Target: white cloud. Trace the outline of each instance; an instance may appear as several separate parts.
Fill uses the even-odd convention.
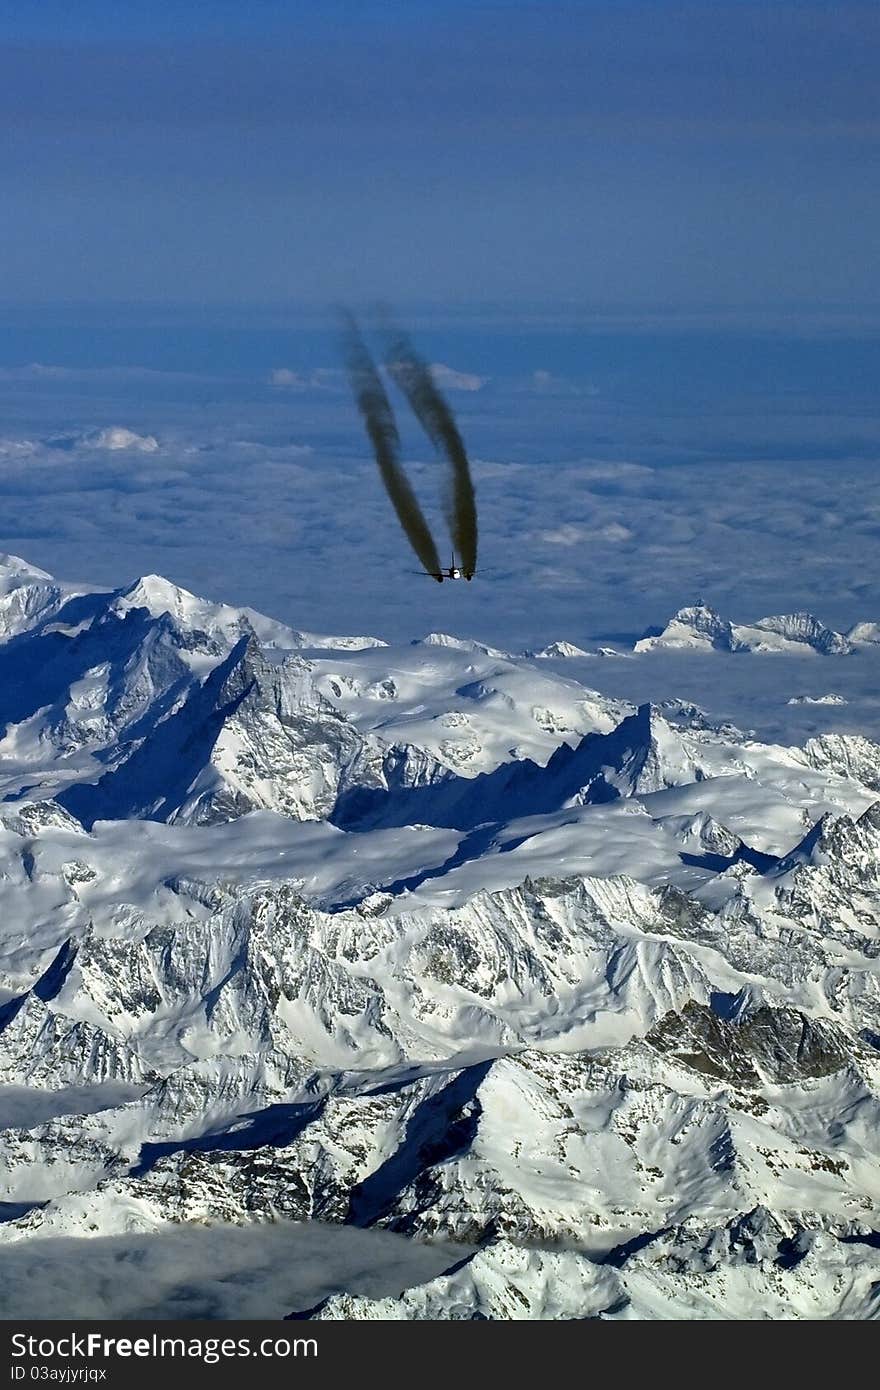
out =
[[[339,368],[318,368],[306,373],[285,367],[278,367],[271,371],[268,378],[268,384],[274,387],[303,392],[339,389],[344,385],[345,375]]]
[[[487,384],[488,378],[469,373],[462,372],[442,363],[433,363],[430,367],[431,374],[435,383],[439,388],[452,391],[471,392],[476,392],[480,390]]]
[[[56,365],[34,362],[29,364],[0,367],[0,382],[45,383],[49,385],[57,383],[119,383],[136,382],[159,383],[175,381],[181,383],[217,379],[214,374],[189,371],[172,371],[133,365],[123,365],[96,367]]]
[[[622,543],[633,539],[634,531],[617,521],[611,521],[605,524],[593,527],[589,527],[566,523],[557,528],[538,532],[536,537],[546,544],[567,547],[573,547],[590,541],[601,540],[612,543]]]
[[[269,377],[269,384],[273,386],[301,390],[308,389],[309,384],[308,379],[298,372],[283,367],[272,370]]]
[[[37,452],[40,446],[37,442],[28,439],[0,438],[0,457],[20,458],[28,456]]]
[[[528,380],[527,387],[540,395],[566,396],[599,396],[599,388],[591,382],[579,382],[553,373],[545,369],[535,369]]]
[[[630,480],[645,479],[654,473],[654,469],[627,461],[600,459],[583,459],[570,467],[581,477],[591,481]]]
[[[632,539],[634,534],[632,530],[625,526],[617,522],[612,522],[602,527],[601,527],[598,533],[603,539],[612,543],[621,543]]]
[[[7,1319],[61,1318],[66,1319],[279,1319],[294,1311],[305,1310],[339,1288],[377,1296],[429,1279],[456,1260],[456,1250],[443,1242],[433,1246],[387,1232],[321,1225],[280,1222],[251,1226],[185,1226],[125,1236],[59,1237],[17,1243],[0,1248],[0,1317]]]
[[[538,538],[546,544],[570,547],[580,544],[588,534],[585,528],[568,523],[557,528],[538,532]]]
[[[25,365],[0,368],[0,380],[16,381],[45,380],[61,380],[74,377],[79,374],[72,369],[35,362]]]
[[[407,572],[417,566],[398,528],[342,374],[329,369],[299,375],[316,389],[266,391],[265,378],[212,394],[210,407],[173,384],[120,383],[113,391],[41,380],[37,391],[0,380],[5,437],[0,447],[0,546],[64,577],[115,587],[143,573],[163,572],[194,592],[253,607],[300,629],[368,631],[401,640],[431,629],[456,632],[507,650],[542,647],[550,630],[582,646],[605,633],[639,634],[700,594],[720,610],[750,616],[812,608],[837,630],[880,616],[864,558],[880,540],[875,461],[880,429],[862,417],[818,415],[797,403],[785,417],[773,416],[779,460],[767,457],[767,409],[742,402],[677,412],[627,399],[623,405],[522,392],[515,379],[493,378],[492,390],[464,398],[477,408],[464,434],[474,452],[480,528],[478,584],[459,586],[422,584]],[[442,464],[431,454],[408,410],[398,413],[412,482],[443,545]],[[123,421],[131,434],[160,441],[159,452],[94,446],[94,437]],[[860,441],[862,455],[846,458],[820,452],[835,432]],[[66,448],[47,447],[47,437],[68,439]]]

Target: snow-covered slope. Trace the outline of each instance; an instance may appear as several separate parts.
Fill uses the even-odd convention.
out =
[[[612,728],[623,706],[555,676],[538,677],[516,662],[480,645],[430,641],[392,650],[376,638],[335,638],[297,632],[253,612],[203,600],[155,575],[116,592],[75,591],[13,560],[6,568],[6,641],[0,644],[0,791],[8,797],[63,793],[88,823],[100,815],[200,819],[229,816],[260,807],[308,818],[328,813],[340,789],[350,783],[378,788],[425,783],[454,772],[473,775],[511,758],[548,758],[562,738]]]
[[[622,1246],[598,1263],[575,1251],[523,1248],[503,1239],[455,1263],[448,1271],[395,1297],[376,1299],[348,1293],[328,1297],[304,1316],[317,1320],[379,1319],[383,1320],[572,1319],[598,1318],[606,1320],[714,1318],[727,1320],[830,1319],[873,1319],[880,1255],[870,1242],[782,1224],[760,1207],[708,1232],[684,1227],[659,1232],[649,1241]]]
[[[51,1236],[134,1240],[185,1223],[327,1222],[446,1243],[400,1296],[319,1289],[287,1312],[315,1318],[872,1317],[880,1208],[880,963],[880,747],[862,732],[817,731],[803,746],[764,743],[680,699],[635,707],[582,686],[547,660],[517,659],[481,643],[438,636],[399,648],[302,634],[255,614],[199,599],[154,575],[113,593],[66,586],[11,559],[2,572],[8,626],[0,652],[0,1197],[0,1256]],[[680,624],[711,648],[728,630],[693,609]],[[785,643],[824,642],[810,626],[785,622]]]
[[[856,624],[846,634],[849,641],[855,644],[863,643],[868,644],[880,643],[880,623],[864,621]]]
[[[58,582],[51,575],[16,556],[0,553],[0,642],[12,635],[22,633],[48,618],[68,600],[84,592],[82,588]]]

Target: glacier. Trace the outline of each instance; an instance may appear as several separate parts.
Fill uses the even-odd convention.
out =
[[[878,647],[864,621],[844,636],[801,613],[736,626],[700,605],[628,651],[586,651],[560,639],[525,655],[438,632],[398,646],[367,634],[320,635],[192,594],[154,574],[116,591],[62,582],[13,556],[0,557],[0,1263],[10,1289],[50,1258],[75,1262],[80,1278],[60,1281],[44,1316],[84,1316],[126,1249],[154,1272],[110,1311],[129,1318],[181,1313],[166,1271],[174,1250],[232,1282],[195,1298],[195,1316],[320,1318],[875,1318],[880,1303],[880,745],[873,701]],[[285,1271],[286,1249],[315,1260],[315,1280]],[[745,698],[757,663],[772,720]],[[848,696],[804,695],[807,666],[818,681]],[[261,1269],[265,1294],[236,1285]],[[709,663],[710,699],[692,697]]]

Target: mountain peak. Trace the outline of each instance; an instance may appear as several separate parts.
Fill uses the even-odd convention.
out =
[[[0,552],[0,592],[7,592],[12,589],[28,583],[44,581],[52,582],[53,576],[47,572],[35,566],[30,565],[26,560],[12,554]]]
[[[634,651],[642,653],[660,649],[683,649],[762,653],[811,650],[827,655],[850,655],[856,650],[852,642],[842,634],[827,627],[813,614],[802,612],[764,617],[750,624],[733,623],[705,604],[680,608],[661,631],[651,631],[634,644]]]
[[[781,876],[796,868],[807,866],[814,868],[831,865],[844,873],[848,864],[860,870],[869,869],[872,877],[876,877],[876,866],[880,857],[880,801],[871,804],[858,816],[825,812],[789,854],[778,865],[776,872]]]
[[[92,430],[82,435],[75,441],[84,447],[115,452],[123,450],[146,453],[158,452],[160,442],[152,435],[141,435],[125,426],[109,426],[104,428]]]
[[[797,612],[758,619],[752,627],[760,632],[774,634],[787,642],[805,645],[824,654],[835,655],[850,655],[855,650],[851,642],[842,634],[826,627],[815,615],[808,612]]]
[[[601,774],[606,784],[620,795],[643,795],[693,781],[696,775],[695,766],[679,734],[664,718],[655,705],[645,702],[631,715],[623,719],[616,729],[604,737]]]
[[[868,621],[863,621],[855,624],[847,631],[846,636],[851,643],[873,644],[880,644],[880,623]]]
[[[713,608],[703,604],[680,608],[659,634],[646,636],[635,643],[634,648],[635,652],[645,652],[664,647],[677,648],[711,649],[733,651],[738,647],[731,622],[721,617]]]
[[[446,633],[438,632],[430,632],[424,637],[413,641],[412,646],[422,646],[441,647],[462,652],[476,652],[503,660],[508,655],[497,649],[479,642],[473,639],[459,638]]]
[[[572,659],[586,657],[590,655],[587,651],[565,640],[552,642],[540,650],[528,651],[523,653],[524,657],[531,659]]]
[[[159,574],[147,574],[137,579],[127,587],[118,592],[113,605],[118,609],[145,608],[156,618],[165,612],[185,621],[194,617],[208,606],[205,601]]]

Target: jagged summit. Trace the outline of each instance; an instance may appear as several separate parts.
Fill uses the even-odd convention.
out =
[[[320,649],[357,650],[386,645],[381,639],[368,636],[329,636],[295,630],[248,607],[238,608],[200,598],[163,577],[155,574],[142,577],[115,595],[113,606],[118,610],[143,606],[156,617],[167,611],[183,628],[203,632],[232,646],[242,637],[255,632],[263,646],[285,650]]]
[[[645,652],[661,647],[690,647],[732,651],[741,649],[733,632],[732,624],[709,606],[698,605],[679,609],[660,633],[639,639],[634,645],[634,652]]]
[[[146,818],[203,824],[232,819],[257,808],[272,809],[299,820],[321,818],[331,807],[341,771],[359,748],[357,737],[315,687],[309,666],[294,656],[280,665],[265,661],[254,635],[242,637],[227,657],[172,710],[159,720],[146,740],[133,740],[97,784],[82,784],[62,793],[58,800],[88,827],[98,819]]]
[[[840,829],[835,830],[839,818],[832,813],[826,811],[807,832],[803,838],[780,862],[776,871],[780,876],[802,864],[815,864],[823,861],[830,836],[839,837]]]
[[[801,612],[793,614],[769,617],[758,620],[753,626],[759,632],[771,634],[787,643],[802,644],[826,655],[851,655],[854,650],[853,644],[843,635],[828,628],[811,613]],[[774,649],[775,644],[771,643],[769,649]],[[749,629],[740,629],[744,634]]]
[[[679,734],[662,716],[655,706],[647,703],[642,705],[609,736],[603,753],[602,776],[607,786],[616,788],[622,795],[644,794],[695,781],[697,769]]]
[[[801,865],[817,867],[832,865],[839,866],[847,864],[870,872],[880,879],[880,800],[870,805],[859,816],[836,815],[828,811],[819,818],[799,843],[780,863],[776,871],[780,876]]]
[[[680,609],[661,631],[647,635],[635,643],[634,652],[647,652],[660,649],[683,649],[765,653],[810,650],[826,655],[851,655],[856,649],[849,638],[828,628],[811,613],[799,613],[762,618],[750,625],[731,622],[705,604]]]
[[[804,745],[803,754],[810,766],[858,781],[871,790],[880,793],[880,744],[861,735],[825,733],[811,738]]]

